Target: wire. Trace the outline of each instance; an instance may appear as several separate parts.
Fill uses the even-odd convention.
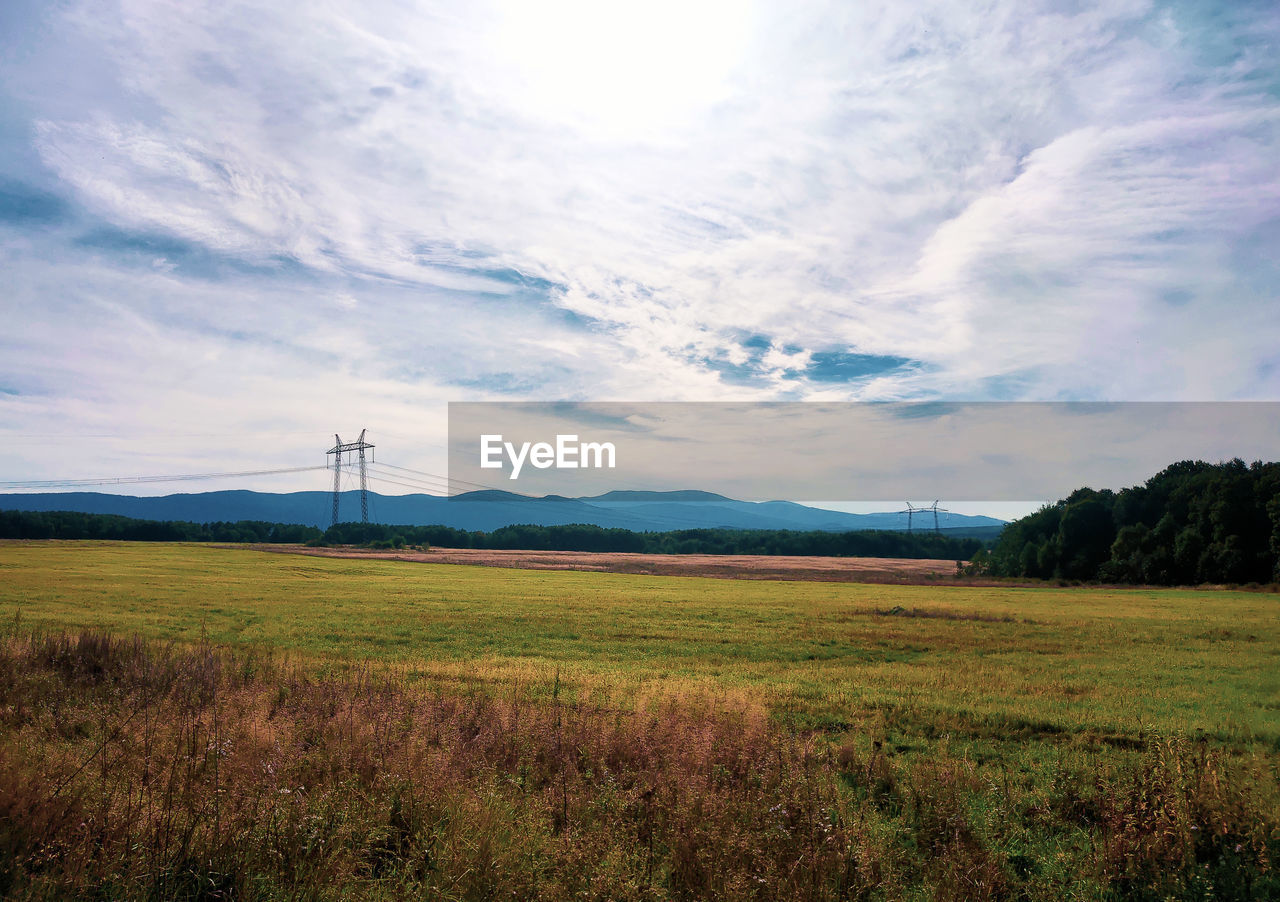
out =
[[[115,478],[20,481],[0,481],[0,489],[70,488],[106,485],[124,485],[287,474],[333,469],[329,464],[312,466],[220,473],[119,477]],[[439,475],[389,464],[371,461],[367,465],[367,479],[374,481],[413,489],[438,497],[448,497],[452,488],[457,484],[506,493],[536,500],[534,496],[461,480],[450,480]],[[351,466],[345,465],[340,468],[339,493],[351,492],[357,476]],[[668,513],[663,515],[666,521],[683,522],[695,527],[706,527],[706,522]],[[383,470],[399,471],[387,475]],[[642,516],[641,512],[628,512]]]
[[[386,471],[385,475],[420,483],[424,483],[446,487],[449,485],[449,480],[437,477],[428,477],[424,478],[405,474],[400,471],[404,468],[398,468],[382,464],[371,464],[369,468],[371,471],[375,470]],[[394,470],[398,472],[390,472]]]
[[[418,488],[433,494],[440,494],[451,497],[467,494],[475,490],[469,489],[465,492],[454,492],[455,486],[446,480],[427,480],[398,473],[379,472],[384,465],[370,468],[371,478],[377,478],[383,481],[413,488]],[[526,498],[536,498],[534,496],[505,489],[486,487],[483,490],[500,492]],[[466,485],[475,485],[470,482]]]
[[[377,476],[370,474],[367,478],[373,481],[397,485],[423,491],[426,487],[398,481],[382,476]],[[433,493],[428,492],[425,494],[431,494],[435,497],[448,497],[443,495],[436,495]]]
[[[513,492],[509,489],[452,478],[413,469],[382,463],[377,466],[387,467],[396,470],[430,477],[435,480],[441,481],[450,486],[459,485],[471,486],[478,489],[509,492],[513,494],[524,494],[517,492]]]
[[[373,479],[410,488],[441,490],[440,486],[428,485],[425,480],[417,479],[411,476],[399,476],[392,478],[384,474],[369,477]],[[691,528],[708,528],[707,520],[673,514],[668,512],[663,514],[663,519],[675,523],[682,523]],[[445,483],[448,488],[452,488],[452,481],[447,481],[437,475],[379,462],[375,466],[379,469],[386,468],[413,473],[417,473]],[[503,492],[534,500],[540,500],[539,496],[535,496],[458,480],[467,485]],[[637,516],[643,517],[642,511],[620,511],[617,513],[627,513]]]
[[[431,489],[437,491],[448,493],[450,489],[449,483],[444,481],[424,479],[386,470],[379,466],[370,469],[371,474],[375,474],[384,479]]]
[[[27,488],[52,488],[173,482],[225,478],[287,474],[329,469],[325,466],[316,465],[312,466],[220,473],[118,477],[112,478],[12,481],[0,481],[0,489]]]
[[[0,438],[6,441],[46,439],[62,441],[70,439],[80,440],[91,439],[105,439],[131,441],[141,438],[152,440],[187,438],[219,438],[239,436],[243,433],[203,433],[197,432],[185,433],[181,432],[101,433],[54,433],[0,433]],[[254,433],[255,438],[316,435],[315,429],[306,431]]]

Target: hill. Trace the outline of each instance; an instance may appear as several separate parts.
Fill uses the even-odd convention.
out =
[[[692,491],[661,492],[617,491],[594,497],[574,498],[551,496],[535,498],[494,490],[483,490],[447,498],[423,494],[385,495],[369,492],[371,521],[407,525],[441,525],[457,529],[490,531],[515,524],[552,525],[587,524],[647,533],[689,529],[740,529],[817,531],[906,530],[907,515],[895,513],[851,514],[814,508],[788,501],[744,502],[711,493]],[[69,511],[127,516],[140,519],[203,522],[251,520],[328,527],[332,514],[332,494],[327,492],[265,493],[239,490],[146,497],[88,492],[0,494],[0,509],[23,511]],[[1005,524],[991,517],[939,514],[939,523],[949,535],[992,539]],[[340,520],[358,519],[359,492],[348,491],[340,497]],[[919,517],[914,524],[918,531],[925,531]]]

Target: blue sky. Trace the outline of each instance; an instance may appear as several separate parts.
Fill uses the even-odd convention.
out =
[[[329,3],[126,0],[9,0],[0,7],[0,429],[9,450],[0,469],[10,479],[230,470],[321,461],[328,435],[368,427],[390,459],[438,472],[444,461],[444,404],[451,400],[776,400],[780,399],[1225,400],[1280,398],[1280,17],[1275,3],[1106,3],[591,2]],[[304,476],[259,488],[323,488]]]

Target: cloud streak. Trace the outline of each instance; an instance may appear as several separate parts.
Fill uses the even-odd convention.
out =
[[[1270,6],[1125,3],[706,4],[688,18],[660,3],[609,21],[568,0],[546,4],[539,20],[517,3],[317,4],[117,0],[18,8],[16,38],[36,48],[5,63],[7,160],[0,253],[16,279],[3,304],[23,329],[0,379],[42,393],[44,408],[0,396],[0,418],[8,429],[44,418],[75,424],[89,384],[115,386],[94,403],[141,406],[137,372],[181,410],[217,409],[219,397],[299,428],[330,412],[297,399],[320,385],[355,417],[370,394],[428,404],[470,397],[702,399],[988,398],[1150,400],[1273,398],[1279,391],[1276,243],[1280,236],[1280,73],[1267,49],[1280,35],[1280,16]],[[237,360],[239,376],[189,363],[203,354]]]

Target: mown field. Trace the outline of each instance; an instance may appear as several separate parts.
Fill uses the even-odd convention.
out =
[[[296,557],[206,546],[70,543],[0,544],[0,614],[7,625],[0,710],[4,821],[0,890],[54,898],[71,887],[109,897],[475,898],[1279,898],[1280,595],[1221,591],[901,586],[637,576]]]

